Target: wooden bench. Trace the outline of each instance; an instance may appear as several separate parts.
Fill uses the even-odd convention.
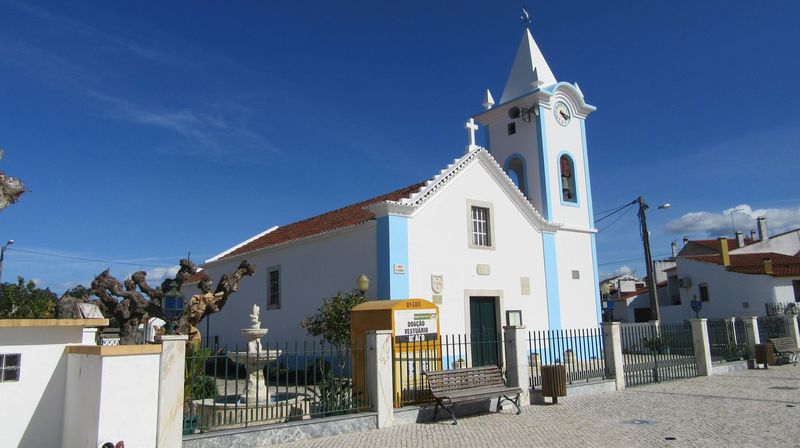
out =
[[[794,339],[790,337],[784,337],[780,338],[772,338],[767,340],[772,346],[776,356],[781,357],[785,357],[796,366],[798,361],[798,354],[800,354],[800,350],[796,345]]]
[[[451,416],[454,425],[458,423],[451,407],[458,403],[485,399],[498,398],[497,408],[499,412],[501,403],[506,400],[514,404],[517,409],[517,414],[521,413],[519,401],[522,390],[518,387],[509,387],[505,385],[500,369],[496,366],[486,366],[442,371],[427,371],[422,373],[427,377],[432,395],[436,402],[433,419],[436,420],[440,406]],[[514,399],[509,397],[516,395]]]

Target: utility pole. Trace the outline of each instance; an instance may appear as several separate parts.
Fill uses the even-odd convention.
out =
[[[660,316],[657,295],[657,285],[654,273],[654,269],[650,246],[649,234],[646,219],[646,210],[648,206],[640,195],[637,200],[639,207],[639,218],[645,255],[646,269],[648,280],[648,287],[650,291],[650,300],[651,320],[659,320]]]
[[[10,245],[14,244],[14,240],[8,240],[6,244],[2,245],[2,248],[0,248],[0,284],[2,284],[1,280],[2,278],[2,273],[4,257],[5,252],[8,248]]]

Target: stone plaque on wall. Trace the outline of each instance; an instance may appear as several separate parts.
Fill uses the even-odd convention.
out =
[[[530,278],[528,277],[521,277],[520,279],[521,291],[521,295],[530,295]]]
[[[490,275],[490,265],[486,264],[479,264],[476,266],[476,270],[479,275]]]
[[[443,290],[443,274],[431,274],[431,287],[434,294],[441,294]]]
[[[436,304],[437,305],[441,305],[443,301],[442,295],[437,294],[432,296],[432,303]]]

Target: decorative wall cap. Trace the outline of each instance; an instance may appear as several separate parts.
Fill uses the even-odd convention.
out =
[[[162,351],[162,346],[159,344],[144,344],[140,345],[121,345],[109,346],[87,345],[72,345],[65,347],[66,354],[79,354],[95,356],[132,356],[141,355],[160,354]]]
[[[103,327],[109,325],[109,319],[0,319],[0,328],[23,327]]]

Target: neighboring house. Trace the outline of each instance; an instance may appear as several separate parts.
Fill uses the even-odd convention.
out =
[[[771,237],[769,237],[766,218],[759,218],[756,224],[758,231],[758,241],[753,233],[747,240],[738,231],[736,239],[719,238],[715,240],[688,241],[676,258],[677,266],[667,271],[669,295],[677,298],[673,306],[661,307],[662,321],[679,321],[696,316],[691,307],[691,301],[696,298],[703,302],[700,316],[712,319],[735,317],[763,316],[767,314],[767,307],[792,302],[800,302],[800,249],[800,228]]]
[[[523,324],[532,329],[588,328],[596,325],[600,317],[594,227],[584,120],[593,110],[576,85],[557,81],[528,30],[526,29],[499,105],[486,93],[485,111],[473,117],[487,127],[488,150],[475,145],[473,120],[467,123],[471,138],[466,153],[426,182],[419,183],[289,225],[271,228],[205,262],[204,269],[215,282],[223,272],[232,272],[243,258],[257,266],[255,275],[242,281],[239,290],[219,313],[210,317],[208,336],[218,336],[220,344],[243,343],[239,330],[249,325],[249,309],[254,303],[262,306],[261,325],[269,329],[268,340],[292,340],[308,338],[298,322],[316,312],[323,298],[354,289],[358,277],[364,272],[371,281],[366,296],[372,299],[424,298],[440,305],[441,333],[449,334],[502,331],[507,322],[507,311],[521,310]],[[183,287],[186,296],[196,292],[196,282]]]

